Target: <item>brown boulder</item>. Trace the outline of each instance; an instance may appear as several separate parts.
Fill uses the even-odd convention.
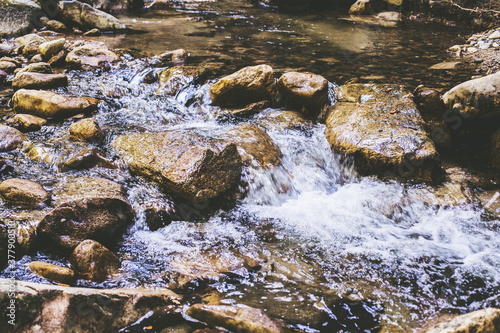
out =
[[[373,10],[371,0],[358,0],[350,7],[349,12],[349,14],[354,15],[367,15],[371,14]]]
[[[98,124],[96,120],[91,118],[87,118],[74,123],[70,127],[70,132],[71,136],[83,141],[89,141],[98,143],[102,143],[104,139],[104,134]]]
[[[281,95],[284,97],[286,104],[298,110],[301,110],[305,115],[313,116],[317,115],[328,102],[328,80],[321,76],[310,73],[289,72],[282,75],[278,82],[278,89]]]
[[[259,115],[256,125],[270,131],[281,131],[293,129],[300,129],[307,128],[312,126],[312,122],[304,118],[299,112],[289,111],[274,111]]]
[[[405,90],[400,86],[392,85],[352,84],[341,87],[343,95],[338,103],[328,109],[326,124],[327,128],[326,132],[328,140],[333,150],[354,158],[356,168],[363,174],[376,174],[428,181],[438,181],[443,175],[439,156],[432,141],[425,130],[425,124],[414,104]]]
[[[67,28],[65,24],[56,20],[49,20],[46,24],[47,29],[57,32],[67,32],[68,29]]]
[[[90,169],[96,167],[111,169],[116,169],[117,167],[110,160],[106,159],[103,155],[98,149],[92,148],[86,148],[70,156],[61,163],[60,167],[61,171],[66,171],[72,169],[80,170],[85,169]]]
[[[26,136],[18,130],[12,127],[0,124],[0,152],[10,151],[17,149],[22,148],[24,141],[27,140]]]
[[[0,61],[0,70],[5,72],[11,74],[15,71],[17,67],[16,64],[13,63],[8,61]]]
[[[68,118],[80,113],[87,113],[96,110],[99,100],[93,98],[64,95],[60,95],[49,91],[44,91],[21,89],[16,92],[12,98],[14,110],[19,113],[30,113],[45,118]]]
[[[223,138],[229,142],[236,144],[245,164],[249,166],[256,166],[255,162],[261,167],[271,166],[276,166],[281,163],[282,153],[279,147],[274,142],[270,136],[263,130],[257,127],[242,123],[237,125],[224,134]]]
[[[6,124],[19,130],[23,132],[28,132],[40,130],[42,126],[46,124],[47,120],[39,117],[27,114],[17,114],[13,117],[8,119],[5,123]]]
[[[430,329],[426,330],[425,333],[496,333],[500,331],[500,309],[488,308],[458,316],[448,321],[440,323]]]
[[[53,56],[59,53],[63,48],[66,42],[66,38],[63,38],[51,41],[50,41],[40,44],[39,49],[40,53],[45,59],[49,59]]]
[[[288,331],[282,323],[270,318],[261,310],[241,305],[231,306],[233,305],[220,305],[194,304],[187,310],[186,314],[195,319],[204,322],[210,326],[219,326],[235,332],[262,333],[279,333]]]
[[[119,60],[119,58],[115,53],[111,51],[103,44],[86,44],[73,49],[66,57],[66,62],[68,66],[73,67],[78,69],[89,70],[97,68],[104,68],[109,67],[110,64],[115,62]]]
[[[17,90],[18,89],[51,89],[60,87],[64,87],[68,85],[68,79],[66,75],[62,74],[44,74],[32,72],[24,72],[17,75],[14,79],[12,83],[12,87]]]
[[[97,9],[88,4],[73,0],[69,1],[61,1],[58,3],[59,15],[66,21],[83,29],[91,29],[96,28],[102,31],[112,31],[125,30],[126,26],[113,16]]]
[[[117,273],[121,265],[117,257],[108,249],[99,243],[93,240],[83,240],[73,251],[69,259],[70,262],[79,274],[89,280],[96,281],[103,281],[107,279],[109,275]]]
[[[30,72],[46,74],[50,74],[52,73],[52,69],[50,65],[50,64],[43,62],[33,62],[35,63],[31,63],[27,66],[21,69],[17,73],[17,75],[22,74],[20,73]]]
[[[213,102],[218,104],[227,103],[239,105],[243,105],[254,102],[271,99],[274,88],[274,80],[273,69],[267,65],[259,65],[244,68],[230,75],[223,77],[210,87],[210,94]]]
[[[33,261],[29,266],[30,270],[36,274],[50,281],[57,282],[65,284],[72,284],[75,280],[75,275],[74,271],[69,268],[56,265],[39,261]]]
[[[126,200],[124,190],[120,185],[106,179],[87,177],[71,178],[56,184],[53,193],[53,204],[55,208],[45,216],[39,224],[37,229],[42,245],[60,252],[70,253],[82,240],[93,239],[105,245],[109,246],[113,244],[114,239],[118,237],[123,229],[133,221],[134,213],[130,205]]]
[[[7,201],[14,204],[26,206],[36,206],[44,203],[48,201],[50,197],[48,193],[44,190],[42,186],[35,182],[27,180],[14,178],[3,181],[0,185],[0,195]]]
[[[121,329],[131,325],[140,319],[153,314],[154,316],[167,315],[177,309],[179,303],[182,298],[168,289],[161,288],[147,289],[143,288],[123,289],[101,289],[69,287],[16,281],[16,318],[23,318],[16,322],[16,329],[20,332],[49,332],[54,333],[77,332],[83,333],[106,332],[117,332]],[[0,279],[0,306],[6,310],[10,301],[9,295],[10,279]]]
[[[112,146],[126,162],[133,173],[143,176],[165,188],[170,193],[182,197],[188,200],[202,200],[211,199],[216,197],[232,188],[240,178],[242,162],[236,145],[218,140],[209,140],[193,134],[174,131],[155,133],[140,133],[118,137],[112,142]]]

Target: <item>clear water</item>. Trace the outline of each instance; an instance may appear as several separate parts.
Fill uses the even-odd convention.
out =
[[[500,261],[499,222],[482,219],[483,211],[472,205],[441,207],[424,202],[418,194],[426,186],[403,184],[358,176],[351,165],[331,152],[324,134],[324,125],[316,124],[303,130],[269,131],[270,135],[283,152],[282,164],[274,169],[245,168],[243,177],[248,183],[247,196],[230,209],[216,212],[203,223],[181,220],[155,231],[148,230],[141,207],[145,203],[172,205],[171,199],[154,185],[130,175],[111,148],[104,146],[99,148],[105,156],[119,165],[117,169],[96,169],[59,173],[56,161],[82,147],[68,139],[69,126],[74,120],[50,123],[39,132],[30,134],[30,140],[51,153],[53,163],[34,162],[21,153],[8,155],[16,169],[11,175],[37,181],[50,191],[54,183],[66,177],[88,175],[112,179],[124,186],[137,213],[135,221],[115,249],[122,262],[122,271],[113,279],[101,284],[79,280],[76,285],[102,287],[135,286],[165,286],[178,288],[188,303],[211,300],[226,304],[242,303],[262,309],[300,330],[308,332],[375,332],[382,328],[392,332],[413,332],[430,318],[447,313],[460,313],[491,306],[500,306]],[[312,71],[326,76],[334,84],[365,75],[383,75],[386,82],[408,84],[410,88],[424,82],[431,86],[448,88],[470,76],[468,71],[436,73],[426,70],[431,65],[447,58],[443,50],[457,38],[458,28],[442,28],[430,31],[428,26],[411,25],[396,29],[375,28],[337,21],[335,12],[295,16],[257,10],[238,2],[219,2],[206,8],[185,6],[168,12],[123,19],[138,29],[149,30],[149,34],[104,37],[107,43],[128,53],[157,54],[169,49],[186,48],[193,53],[192,63],[223,62],[228,72],[248,64],[268,63],[279,71],[289,68]],[[58,91],[104,99],[95,117],[106,133],[108,143],[118,134],[169,129],[182,129],[215,137],[232,127],[232,123],[215,120],[208,96],[209,83],[187,88],[176,97],[156,96],[158,83],[146,84],[141,78],[154,67],[147,59],[124,56],[122,63],[108,72],[69,72],[70,86]],[[66,259],[39,251],[36,256],[22,258],[18,265],[18,278],[48,283],[30,273],[26,266],[33,260],[45,260],[67,265]],[[2,205],[0,218],[8,218],[18,212],[18,208]],[[193,280],[188,277],[196,270],[204,279]],[[240,121],[256,124],[257,116]]]

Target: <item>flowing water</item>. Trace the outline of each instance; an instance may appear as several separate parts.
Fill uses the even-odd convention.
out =
[[[324,134],[324,125],[318,123],[302,129],[268,132],[283,153],[282,164],[276,168],[258,169],[247,167],[243,173],[247,195],[233,206],[203,217],[203,222],[183,218],[153,232],[146,224],[143,206],[150,204],[169,207],[174,202],[157,187],[131,175],[109,146],[98,147],[102,154],[120,166],[116,169],[95,168],[90,170],[59,172],[56,161],[83,147],[68,139],[69,126],[74,120],[50,123],[38,132],[30,134],[30,139],[50,155],[47,163],[32,161],[22,153],[8,156],[16,168],[11,175],[37,181],[49,190],[58,181],[65,178],[86,175],[109,178],[123,185],[136,212],[136,219],[115,249],[122,263],[120,275],[102,284],[78,280],[77,285],[97,287],[154,286],[176,287],[189,303],[208,301],[257,307],[305,332],[377,332],[384,328],[388,332],[411,332],[439,314],[460,313],[491,306],[500,306],[500,262],[499,221],[484,218],[483,210],[471,204],[443,208],[423,201],[420,194],[427,187],[358,176],[351,164],[332,153]],[[254,9],[239,2],[219,2],[208,5],[184,6],[168,12],[121,18],[135,28],[150,31],[146,34],[101,37],[111,46],[124,50],[124,54],[157,54],[169,49],[186,48],[193,54],[192,63],[222,62],[225,74],[246,65],[266,63],[281,71],[288,69],[308,70],[326,76],[333,84],[364,76],[385,76],[381,80],[392,83],[405,83],[411,88],[421,83],[447,89],[470,76],[470,71],[430,72],[428,66],[447,58],[444,48],[460,41],[458,28],[439,28],[416,24],[390,29],[358,25],[337,20],[335,13],[289,15]],[[106,72],[69,72],[70,86],[58,91],[104,99],[95,118],[106,132],[108,143],[118,134],[169,129],[182,129],[215,137],[241,121],[256,124],[261,116],[225,121],[214,119],[208,95],[209,84],[189,86],[174,98],[155,95],[159,83],[146,84],[142,78],[156,68],[146,59],[125,55],[121,64]],[[36,256],[22,258],[18,265],[18,277],[23,280],[48,282],[30,273],[26,266],[33,260],[44,260],[67,265],[66,259],[39,251]],[[4,204],[0,216],[7,218],[20,210]]]

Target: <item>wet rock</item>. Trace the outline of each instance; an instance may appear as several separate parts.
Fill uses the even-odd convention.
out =
[[[21,332],[32,332],[39,331],[43,332],[60,333],[75,331],[83,333],[104,332],[117,332],[121,329],[138,321],[149,313],[158,316],[170,311],[174,311],[181,300],[180,296],[167,289],[158,288],[150,289],[141,288],[127,289],[99,289],[67,287],[18,281],[16,297],[16,315],[24,319],[16,323],[16,328]],[[0,279],[0,306],[7,308],[10,301],[8,294],[10,284],[8,279]]]
[[[99,68],[106,68],[110,66],[110,64],[119,60],[118,56],[113,52],[108,49],[104,44],[87,44],[74,48],[66,57],[66,62],[68,66],[74,67],[79,69],[88,70]]]
[[[9,230],[7,226],[3,224],[0,223],[0,256],[1,254],[0,261],[0,269],[4,269],[7,265],[8,261],[8,248]]]
[[[229,305],[217,305],[195,304],[190,307],[186,313],[189,316],[205,323],[210,326],[216,326],[223,327],[232,331],[239,331],[253,333],[273,333],[288,332],[283,324],[270,318],[261,310],[240,305],[233,306]]]
[[[72,124],[69,129],[71,136],[83,141],[88,141],[98,143],[103,143],[105,136],[96,120],[91,118],[87,118]]]
[[[58,3],[59,14],[63,19],[63,20],[77,26],[82,29],[88,30],[96,28],[102,31],[113,31],[126,30],[126,26],[113,16],[96,9],[89,5],[78,1],[62,1]]]
[[[3,175],[8,173],[12,171],[13,171],[13,167],[4,160],[5,159],[0,158],[0,175]]]
[[[428,69],[435,70],[451,70],[459,68],[463,64],[460,62],[442,62],[433,65]]]
[[[282,75],[278,82],[278,90],[285,100],[287,104],[295,109],[302,110],[302,113],[311,116],[317,115],[328,102],[328,82],[324,77],[310,73],[289,72]]]
[[[447,109],[451,110],[455,113],[459,114],[461,118],[469,120],[493,116],[497,116],[500,111],[500,72],[477,79],[467,81],[456,86],[443,95],[443,101]]]
[[[0,87],[2,87],[8,75],[5,71],[1,70],[0,71]]]
[[[53,193],[53,204],[55,208],[44,217],[38,226],[37,231],[42,245],[64,253],[71,252],[82,240],[93,239],[107,246],[111,245],[115,238],[119,236],[124,228],[132,222],[134,216],[134,212],[125,197],[123,188],[118,184],[105,179],[88,177],[81,177],[77,178],[71,178],[56,184]]]
[[[32,33],[16,38],[14,41],[14,44],[18,45],[23,47],[33,42],[39,43],[40,44],[47,41],[46,39],[36,34]]]
[[[326,122],[327,128],[326,132],[328,140],[333,150],[354,158],[356,168],[363,174],[376,174],[428,181],[438,181],[442,175],[440,159],[433,143],[424,129],[425,124],[414,104],[402,87],[394,85],[353,84],[341,87],[342,96],[339,102],[329,108]]]
[[[18,250],[16,254],[20,256],[25,255],[32,255],[36,253],[37,247],[37,243],[36,226],[40,220],[43,216],[43,211],[38,210],[34,211],[23,212],[10,217],[13,219],[18,220],[24,219],[24,221],[17,223],[16,231],[16,250]]]
[[[17,67],[14,63],[6,61],[0,61],[0,70],[7,73],[11,74],[15,71]]]
[[[183,49],[179,49],[171,51],[167,51],[158,56],[158,57],[162,62],[171,61],[177,61],[182,60],[188,57],[189,56],[189,52]]]
[[[151,231],[155,231],[159,229],[169,225],[172,221],[177,220],[182,220],[182,219],[177,212],[174,207],[167,205],[161,205],[155,204],[145,207],[144,206],[145,221]]]
[[[60,166],[61,171],[65,171],[73,169],[77,170],[90,169],[96,167],[111,169],[115,169],[117,168],[112,162],[108,160],[103,156],[99,150],[87,148],[80,151],[62,162]]]
[[[95,28],[93,29],[92,29],[84,33],[83,36],[99,36],[101,35],[101,31],[99,29]]]
[[[372,10],[372,5],[370,0],[358,0],[350,7],[349,12],[349,14],[354,15],[368,15],[372,13],[373,9]]]
[[[243,107],[237,108],[229,108],[225,107],[216,109],[214,111],[214,117],[218,118],[235,117],[247,117],[258,113],[271,106],[271,101],[265,100],[259,102],[251,103]]]
[[[39,38],[31,38],[24,46],[22,50],[22,53],[24,57],[29,58],[39,53],[39,46],[47,41],[46,39],[40,36],[37,37]]]
[[[72,284],[75,280],[75,274],[73,270],[69,268],[56,265],[44,262],[38,261],[33,261],[29,266],[30,270],[34,273],[50,281],[66,284]]]
[[[60,39],[59,39],[43,43],[39,46],[39,51],[42,56],[46,59],[49,59],[56,54],[60,52],[63,48],[66,42],[66,38],[62,38]]]
[[[86,279],[94,281],[104,281],[111,275],[117,273],[121,265],[117,257],[108,249],[99,243],[93,240],[83,240],[73,251],[69,259],[70,262],[77,272]]]
[[[22,148],[25,140],[27,140],[26,136],[18,130],[9,126],[1,125],[0,123],[0,152],[11,151],[17,149]]]
[[[41,8],[39,4],[33,1],[27,0],[12,0],[8,1],[3,1],[0,7],[0,17],[3,17],[0,21],[0,36],[5,37],[20,35],[28,32],[34,28],[39,24],[38,18],[41,12]]]
[[[45,74],[30,72],[25,72],[23,73],[17,74],[12,83],[12,87],[17,90],[18,89],[52,89],[60,87],[64,87],[68,85],[68,79],[66,75],[62,74]]]
[[[10,45],[5,43],[1,43],[0,46],[0,56],[7,56],[11,55],[14,49],[14,47]]]
[[[470,313],[458,316],[446,322],[440,323],[434,327],[424,332],[427,333],[494,333],[500,331],[500,309],[489,308],[476,311]]]
[[[67,95],[61,95],[48,91],[44,91],[21,89],[16,92],[12,98],[14,110],[19,113],[27,113],[36,115],[45,118],[68,118],[80,113],[88,113],[96,110],[99,100],[86,97],[79,97]]]
[[[242,162],[236,145],[216,140],[208,140],[196,135],[174,131],[157,133],[141,133],[117,137],[111,145],[124,159],[133,173],[143,176],[165,188],[169,193],[180,196],[188,200],[212,199],[227,191],[233,187],[239,179],[241,172]]]
[[[49,64],[52,66],[56,66],[65,64],[66,57],[67,55],[67,51],[65,50],[61,50],[60,52],[53,56],[48,60],[48,64]]]
[[[198,83],[205,78],[208,72],[206,69],[200,66],[178,66],[176,67],[172,67],[164,70],[159,73],[159,88],[156,94],[164,94],[174,96],[181,90],[189,85]]]
[[[274,82],[273,69],[267,65],[259,65],[244,68],[232,74],[222,78],[210,87],[210,94],[213,102],[217,104],[229,103],[230,104],[243,105],[264,100],[270,100],[274,89]]]
[[[301,129],[308,128],[312,126],[312,122],[304,118],[299,112],[289,111],[273,111],[261,115],[257,120],[256,125],[269,131],[281,131],[295,129]]]
[[[382,12],[375,15],[375,19],[393,22],[398,22],[402,21],[402,16],[401,12],[392,11],[388,11],[386,12]]]
[[[229,142],[236,144],[245,164],[249,166],[258,167],[276,166],[281,163],[282,153],[280,149],[266,132],[258,127],[242,123],[237,125],[224,134],[223,138]]]
[[[44,189],[42,186],[35,182],[27,180],[14,178],[3,181],[0,185],[0,196],[5,200],[9,202],[17,205],[28,206],[36,206],[45,203],[49,200],[50,196]]]
[[[27,72],[50,74],[52,73],[52,69],[50,65],[50,64],[43,62],[39,62],[35,63],[32,63],[25,67],[21,69],[20,70],[17,74],[19,74]]]
[[[37,54],[33,56],[30,60],[30,64],[34,63],[38,63],[43,62],[43,59],[41,54]]]
[[[59,21],[55,20],[49,20],[46,24],[47,29],[58,32],[63,33],[68,31],[66,25]]]
[[[17,114],[13,117],[8,119],[5,124],[15,128],[22,132],[29,132],[36,131],[40,130],[42,126],[46,124],[47,121],[45,119],[35,116],[27,114]]]

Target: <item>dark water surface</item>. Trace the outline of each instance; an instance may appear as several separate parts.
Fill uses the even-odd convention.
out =
[[[17,169],[10,175],[37,181],[48,190],[60,179],[84,175],[109,178],[124,186],[137,213],[135,221],[115,249],[122,262],[122,272],[112,280],[99,284],[78,280],[77,285],[100,287],[137,286],[178,286],[189,302],[213,300],[225,304],[245,304],[262,309],[305,332],[378,332],[382,327],[388,332],[411,332],[438,314],[467,312],[489,306],[500,306],[500,262],[499,221],[483,219],[483,210],[472,204],[442,207],[422,201],[423,195],[436,199],[426,186],[384,182],[372,177],[360,177],[330,150],[321,123],[304,130],[270,131],[270,135],[283,152],[282,165],[275,169],[244,169],[244,178],[249,184],[247,197],[238,201],[234,208],[219,211],[202,223],[182,220],[152,232],[145,223],[144,205],[172,205],[171,199],[156,186],[130,174],[109,146],[97,147],[105,157],[115,161],[120,168],[62,172],[57,167],[58,161],[88,145],[70,141],[68,128],[75,120],[49,123],[40,132],[29,134],[32,143],[46,153],[46,162],[35,162],[20,152],[9,160]],[[427,68],[447,58],[446,48],[462,41],[460,28],[409,23],[394,29],[366,26],[337,20],[335,13],[281,14],[252,8],[240,2],[221,2],[181,7],[174,10],[146,14],[141,17],[121,17],[125,23],[149,33],[99,37],[110,46],[132,54],[156,54],[183,47],[192,53],[191,63],[221,62],[226,73],[244,66],[265,63],[280,71],[291,70],[311,71],[329,78],[333,86],[354,78],[370,76],[381,82],[407,84],[410,89],[420,84],[446,89],[470,77],[471,71],[466,67],[460,71],[432,71]],[[153,67],[148,60],[125,56],[124,61],[108,72],[69,72],[70,86],[59,92],[96,97],[105,100],[94,117],[107,134],[107,142],[122,133],[180,129],[215,137],[234,125],[214,119],[208,93],[209,84],[189,86],[175,98],[155,95],[159,83],[145,84],[142,79]],[[18,277],[23,280],[48,282],[30,273],[27,266],[32,260],[45,260],[68,265],[65,259],[39,251],[36,256],[21,258],[18,267]],[[0,217],[8,219],[21,210],[3,204]],[[202,272],[204,279],[189,282],[182,278]],[[243,121],[253,124],[259,121],[258,115]]]

